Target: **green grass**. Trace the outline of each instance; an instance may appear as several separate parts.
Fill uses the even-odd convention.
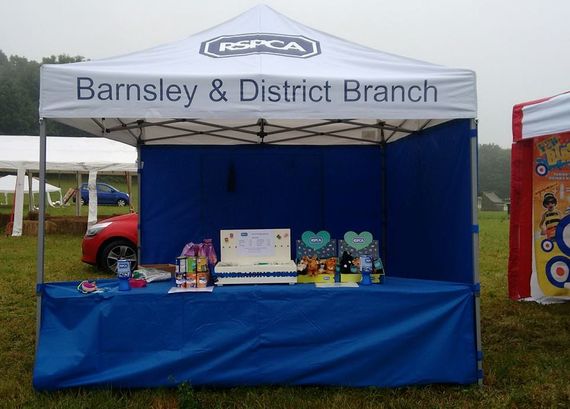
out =
[[[55,408],[333,408],[570,408],[570,304],[544,306],[510,301],[507,295],[508,219],[505,213],[481,213],[480,220],[481,232],[480,236],[482,296],[481,301],[485,380],[483,387],[442,385],[389,389],[368,388],[270,387],[218,389],[193,388],[182,384],[178,389],[112,390],[75,389],[49,393],[36,393],[31,384],[34,355],[35,313],[35,269],[36,239],[31,237],[0,237],[0,393],[0,407]],[[46,281],[73,280],[106,276],[79,261],[81,236],[47,236],[46,247]]]

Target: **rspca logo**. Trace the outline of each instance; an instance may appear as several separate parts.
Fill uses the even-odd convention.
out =
[[[312,239],[311,237],[309,241],[312,243],[322,243],[323,241],[324,240],[320,237],[313,237]]]
[[[353,239],[353,243],[357,244],[362,243],[364,243],[364,238],[357,237]]]
[[[216,58],[233,57],[254,54],[268,54],[299,58],[308,58],[320,54],[320,45],[318,41],[302,36],[262,33],[256,34],[246,34],[221,36],[201,43],[200,55],[201,54]]]

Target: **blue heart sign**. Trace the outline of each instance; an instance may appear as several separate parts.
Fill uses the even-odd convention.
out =
[[[330,241],[330,234],[326,231],[319,231],[317,234],[311,231],[307,231],[302,234],[301,239],[304,244],[308,247],[314,250],[318,250],[326,246]]]

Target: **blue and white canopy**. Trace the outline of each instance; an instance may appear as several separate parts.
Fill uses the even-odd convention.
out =
[[[40,116],[57,120],[92,133],[131,144],[231,144],[240,143],[317,144],[344,144],[377,143],[398,138],[449,119],[476,117],[476,83],[474,71],[450,68],[382,52],[349,42],[307,27],[280,14],[266,6],[257,6],[231,20],[183,40],[122,56],[100,60],[61,65],[43,65],[41,73]]]

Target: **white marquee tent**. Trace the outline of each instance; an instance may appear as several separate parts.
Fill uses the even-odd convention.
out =
[[[3,193],[5,196],[4,204],[7,204],[7,195],[11,193],[15,193],[17,184],[17,176],[13,175],[7,175],[0,178],[0,193]],[[61,204],[63,200],[62,195],[61,188],[50,184],[46,183],[45,188],[46,195],[49,205],[53,207],[55,205],[51,198],[50,193],[59,193],[59,203]],[[32,194],[37,194],[40,192],[39,185],[39,179],[33,177],[32,182]],[[29,194],[29,190],[25,190],[23,194]],[[30,202],[34,199],[30,198]]]
[[[97,205],[95,187],[97,173],[136,172],[136,150],[124,144],[100,138],[70,137],[50,137],[50,143],[46,153],[46,171],[51,172],[89,173],[90,197],[88,223],[93,224],[97,218]],[[30,177],[32,172],[40,172],[40,154],[39,137],[35,136],[5,135],[0,135],[0,171],[16,171],[18,175],[17,188],[15,196],[13,236],[19,236],[22,232],[24,185],[24,179],[26,171]]]

